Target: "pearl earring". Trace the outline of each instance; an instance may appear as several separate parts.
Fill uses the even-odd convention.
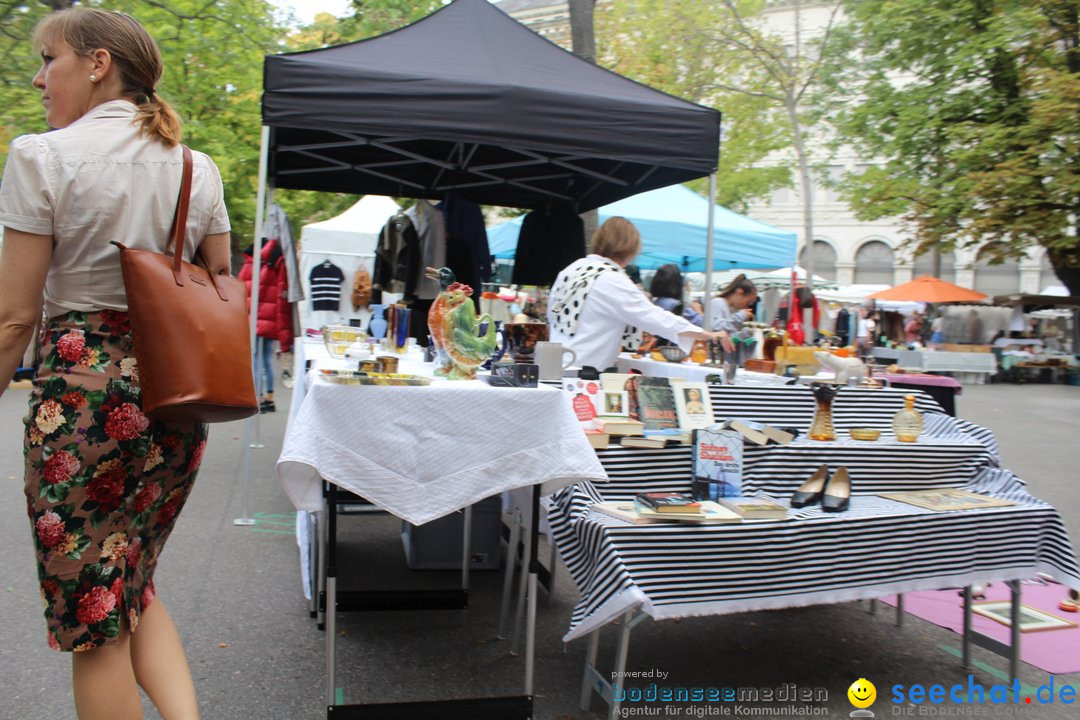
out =
[[[92,74],[89,77],[89,78],[92,83],[97,81],[96,75]]]

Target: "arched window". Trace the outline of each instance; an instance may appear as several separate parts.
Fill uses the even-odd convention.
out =
[[[1040,281],[1038,289],[1040,292],[1050,287],[1064,285],[1058,277],[1057,277],[1049,258],[1048,253],[1044,252],[1042,257],[1040,271]]]
[[[813,274],[835,282],[836,278],[836,262],[837,258],[835,249],[827,242],[816,239],[813,245],[814,253],[813,257],[814,263]],[[799,263],[804,269],[807,265],[807,248],[804,246],[799,255]]]
[[[936,276],[940,279],[950,282],[955,282],[955,254],[952,252],[940,253],[940,274]],[[918,277],[924,275],[935,275],[934,268],[933,251],[922,254],[916,257],[913,268],[913,276]]]
[[[1020,291],[1020,273],[1018,259],[1010,258],[999,264],[990,264],[989,260],[994,254],[997,244],[992,243],[983,247],[978,253],[975,271],[974,289],[992,296],[1013,293]]]
[[[893,249],[881,241],[873,240],[863,244],[856,253],[854,279],[855,284],[881,284],[892,285],[894,281],[894,269],[895,261]]]

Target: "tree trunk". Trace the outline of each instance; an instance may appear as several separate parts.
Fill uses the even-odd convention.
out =
[[[594,64],[596,63],[596,55],[594,21],[594,10],[596,0],[568,0],[571,32],[572,50],[574,54]]]
[[[1064,285],[1072,296],[1080,296],[1080,246],[1074,246],[1074,248],[1066,251],[1047,249],[1047,255],[1057,277]]]
[[[596,64],[596,53],[594,19],[595,0],[568,0],[570,19],[572,50],[574,54],[591,63]],[[591,210],[581,213],[587,245],[591,240],[592,236],[598,225],[598,216],[597,211]]]

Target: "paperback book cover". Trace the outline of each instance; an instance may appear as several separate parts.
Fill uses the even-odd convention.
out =
[[[737,432],[725,429],[720,425],[713,425],[707,428],[693,430],[692,473],[692,495],[697,500],[716,500],[723,497],[735,497],[740,495],[743,458],[743,436]]]
[[[717,500],[719,504],[737,513],[745,519],[782,519],[786,517],[788,508],[784,505],[766,497],[756,496],[754,497],[724,497]]]
[[[638,406],[639,418],[646,428],[650,430],[678,427],[678,418],[672,388],[667,378],[649,377],[640,377],[638,381]]]
[[[701,382],[681,381],[672,385],[679,427],[686,430],[690,430],[708,427],[714,423],[710,398],[706,384]]]

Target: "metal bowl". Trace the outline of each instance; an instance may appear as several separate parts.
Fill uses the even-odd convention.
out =
[[[662,346],[657,349],[665,359],[670,362],[681,362],[687,357],[687,353],[677,346]]]

